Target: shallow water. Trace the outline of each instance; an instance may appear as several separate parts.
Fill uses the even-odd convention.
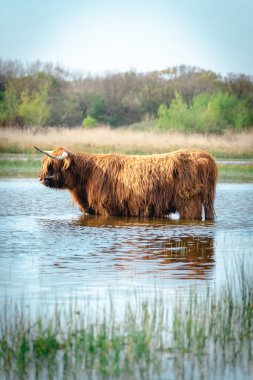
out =
[[[253,184],[218,184],[215,204],[216,214],[216,221],[186,222],[166,219],[149,220],[110,218],[82,215],[72,201],[68,191],[56,191],[45,188],[37,180],[25,179],[0,179],[0,286],[2,299],[6,297],[16,299],[22,297],[33,303],[45,299],[49,302],[54,300],[56,295],[66,300],[73,295],[95,297],[108,297],[108,290],[110,295],[120,300],[132,291],[148,295],[158,290],[173,298],[179,293],[187,293],[192,286],[197,288],[199,292],[206,292],[207,285],[219,287],[234,265],[237,257],[246,259],[248,263],[247,268],[252,268],[253,260]]]

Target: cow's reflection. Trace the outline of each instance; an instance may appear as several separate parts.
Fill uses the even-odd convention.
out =
[[[101,253],[109,255],[117,268],[123,270],[130,270],[134,268],[136,275],[145,274],[164,277],[175,277],[179,279],[189,278],[204,279],[212,277],[212,273],[215,265],[214,256],[214,239],[213,235],[214,231],[212,223],[197,222],[191,225],[180,221],[173,221],[164,219],[154,220],[126,219],[84,216],[77,222],[83,227],[108,228],[114,229],[119,228],[114,240],[109,243],[109,245],[103,248]],[[125,234],[119,231],[126,228]]]

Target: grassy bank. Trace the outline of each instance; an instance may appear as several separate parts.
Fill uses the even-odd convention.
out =
[[[253,166],[252,164],[248,164],[242,165],[238,163],[236,164],[223,164],[218,162],[219,178],[219,182],[253,182]]]
[[[0,368],[1,378],[22,379],[62,378],[71,379],[81,378],[94,379],[138,379],[175,378],[184,379],[235,378],[232,374],[241,373],[241,378],[248,379],[253,368],[253,285],[252,278],[247,276],[242,264],[232,279],[218,292],[209,290],[205,297],[198,297],[196,292],[192,291],[187,300],[179,297],[171,314],[168,318],[169,305],[164,297],[156,297],[154,301],[136,299],[135,305],[127,304],[119,320],[112,298],[109,310],[105,310],[100,302],[95,314],[89,309],[89,300],[82,300],[82,308],[76,307],[74,301],[66,308],[60,308],[56,303],[54,313],[40,312],[33,318],[26,307],[5,301],[0,312]],[[239,284],[237,289],[234,284]]]
[[[17,129],[0,129],[0,153],[34,153],[33,144],[46,150],[50,150],[60,146],[64,146],[67,150],[74,151],[100,153],[116,152],[128,154],[139,154],[162,153],[181,148],[198,149],[202,149],[208,151],[217,158],[253,158],[253,131],[238,133],[227,133],[223,135],[212,135],[176,133],[175,132],[165,133],[155,131],[151,129],[147,130],[141,130],[129,128],[124,128],[112,129],[105,127],[91,129],[75,128],[71,129],[65,128],[52,128],[23,130]]]
[[[24,159],[20,159],[19,157],[11,159],[1,158],[1,154],[0,157],[0,177],[34,177],[38,176],[40,170],[41,162],[40,160],[34,160],[33,158],[29,158],[25,160]]]
[[[0,155],[0,177],[37,177],[40,171],[41,164],[41,160],[42,156],[32,154],[24,155],[14,154],[10,156],[4,154]],[[239,162],[226,164],[220,163],[218,161],[219,175],[219,181],[236,181],[253,182],[253,164],[240,164]]]
[[[200,135],[194,134],[190,135],[181,133],[162,133],[154,132],[151,127],[147,130],[140,130],[137,125],[135,128],[127,128],[111,129],[106,127],[86,130],[79,128],[72,129],[64,128],[52,128],[23,130],[0,129],[0,176],[37,176],[40,169],[40,161],[42,157],[35,152],[33,144],[48,150],[50,150],[62,145],[68,150],[76,152],[78,151],[90,153],[113,153],[138,154],[161,153],[170,151],[181,148],[203,149],[213,154],[215,158],[238,159],[253,159],[253,131],[238,134],[228,133],[225,135]],[[247,181],[253,181],[253,166],[249,164],[241,166],[238,162],[235,164],[226,165],[222,163],[218,163],[220,181],[232,181],[236,180]],[[11,157],[7,154],[13,154]]]

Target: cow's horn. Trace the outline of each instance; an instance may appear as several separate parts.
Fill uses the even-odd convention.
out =
[[[51,151],[46,151],[42,150],[35,146],[34,147],[35,149],[44,154],[50,157],[51,158],[58,160],[63,160],[67,158],[68,157],[68,153],[64,151],[63,151],[62,155],[58,156],[55,156],[51,154],[53,152]]]

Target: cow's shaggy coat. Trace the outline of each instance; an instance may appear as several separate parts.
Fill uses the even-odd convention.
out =
[[[214,219],[214,200],[217,177],[217,167],[213,158],[207,152],[197,151],[179,150],[174,152],[163,154],[140,156],[130,156],[115,154],[77,154],[69,153],[66,159],[59,161],[49,157],[44,157],[40,180],[49,187],[67,189],[72,193],[73,201],[78,204],[81,211],[93,214],[121,216],[154,217],[162,217],[177,211],[182,219],[201,219],[203,205],[206,219]],[[52,154],[58,156],[63,154],[64,148],[59,148]]]

